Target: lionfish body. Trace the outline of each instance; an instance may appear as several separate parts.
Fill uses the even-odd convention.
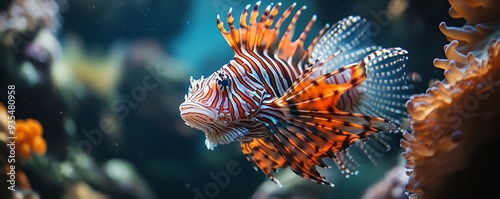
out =
[[[181,116],[188,126],[204,131],[206,138],[205,144],[212,150],[216,145],[240,141],[242,150],[250,162],[275,182],[274,175],[279,169],[290,167],[293,172],[306,179],[319,183],[333,186],[316,170],[315,166],[327,168],[322,158],[333,158],[343,173],[351,174],[350,156],[346,155],[344,149],[377,132],[397,130],[398,117],[405,117],[404,104],[409,97],[403,93],[410,88],[406,85],[404,66],[407,52],[400,48],[383,48],[371,45],[368,39],[368,23],[354,15],[343,19],[330,28],[327,24],[312,41],[308,47],[304,49],[304,41],[316,18],[314,15],[296,41],[292,41],[295,24],[304,7],[295,12],[285,32],[280,36],[279,32],[284,20],[291,16],[294,3],[277,19],[278,10],[281,4],[269,5],[260,17],[258,11],[259,1],[250,12],[250,5],[242,12],[238,30],[234,25],[234,18],[230,9],[227,19],[229,30],[225,29],[218,15],[217,20],[218,27],[234,52],[234,58],[220,69],[208,77],[197,80],[191,79],[191,85],[183,103],[180,106]]]

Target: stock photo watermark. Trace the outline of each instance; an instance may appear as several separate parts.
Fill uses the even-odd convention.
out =
[[[389,26],[391,21],[392,21],[392,14],[387,10],[382,10],[376,11],[372,10],[368,13],[376,20],[374,21],[367,21],[369,25],[369,34],[367,34],[371,37],[374,37],[379,35],[385,27]]]
[[[8,170],[7,174],[8,178],[7,181],[9,184],[8,189],[12,191],[16,191],[16,139],[17,141],[16,132],[15,110],[16,108],[15,85],[7,85],[7,95],[8,103],[7,101],[8,125],[8,137],[7,135],[8,144],[7,144],[9,151],[7,161],[9,165],[7,169]]]
[[[221,193],[222,189],[226,188],[230,183],[231,177],[237,175],[241,173],[243,169],[236,160],[230,160],[226,165],[225,170],[220,171],[216,172],[212,171],[208,173],[212,181],[205,183],[202,188],[196,187],[192,188],[194,195],[193,199],[211,199],[217,197]]]
[[[464,98],[461,103],[454,104],[452,108],[446,110],[443,115],[444,116],[443,121],[450,125],[453,130],[456,130],[460,128],[464,120],[475,116],[473,113],[477,111],[480,107],[481,102],[488,100],[495,91],[496,88],[500,87],[500,82],[495,82],[493,79],[493,75],[489,74],[488,76],[480,80],[482,87],[477,86],[474,90],[474,95],[469,95]]]
[[[159,65],[153,66],[149,65],[144,69],[148,72],[143,78],[141,84],[133,87],[129,93],[122,94],[110,104],[110,108],[114,113],[118,114],[118,118],[122,121],[128,117],[131,110],[137,108],[139,104],[147,98],[148,92],[156,88],[164,81],[161,75],[164,73]],[[87,138],[76,143],[76,149],[66,145],[67,156],[67,160],[73,163],[79,164],[80,161],[84,160],[85,156],[91,155],[93,148],[98,146],[102,143],[105,134],[109,134],[115,131],[117,128],[116,124],[109,118],[104,117],[99,121],[99,127],[90,130],[84,129],[80,132]],[[56,163],[52,163],[53,169],[58,170],[61,166]],[[62,176],[58,176],[58,180],[62,180]]]
[[[160,75],[159,67],[148,66],[146,69],[149,74],[144,77],[141,85],[135,86],[130,92],[130,94],[121,94],[117,100],[113,101],[111,105],[111,109],[114,113],[118,113],[120,120],[124,120],[130,114],[130,109],[134,109],[138,107],[138,104],[146,99],[148,92],[158,87],[158,86],[163,80]]]
[[[217,13],[220,14],[227,13],[231,7],[238,6],[242,4],[243,2],[243,0],[214,0],[212,3],[213,6]]]

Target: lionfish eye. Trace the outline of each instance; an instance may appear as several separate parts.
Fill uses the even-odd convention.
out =
[[[217,82],[218,86],[219,84],[219,88],[222,92],[223,91],[228,87],[230,83],[230,79],[229,79],[228,75],[222,72],[219,75],[218,73]]]
[[[223,87],[227,87],[229,84],[229,80],[227,79],[222,79],[224,80],[220,80],[219,79],[218,84]]]

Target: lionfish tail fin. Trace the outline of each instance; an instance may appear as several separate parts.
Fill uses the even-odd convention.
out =
[[[236,55],[243,55],[244,51],[249,52],[257,51],[260,52],[268,52],[277,56],[281,59],[287,61],[300,68],[301,68],[306,61],[308,54],[311,50],[306,51],[304,45],[304,41],[312,26],[316,19],[316,15],[312,17],[297,39],[292,41],[293,34],[296,27],[296,22],[306,6],[299,8],[295,13],[289,23],[283,35],[279,37],[281,27],[286,19],[292,16],[292,12],[296,5],[295,2],[283,12],[279,18],[277,17],[281,3],[272,6],[272,4],[267,6],[259,19],[259,8],[261,3],[259,0],[250,12],[251,4],[247,5],[241,14],[239,23],[241,27],[237,28],[234,25],[234,19],[231,8],[228,13],[227,20],[229,30],[225,29],[219,15],[217,17],[217,25],[220,31]],[[316,44],[323,33],[329,26],[327,24],[310,44],[310,48]]]
[[[400,128],[404,128],[408,115],[405,104],[413,92],[413,87],[406,72],[406,67],[405,62],[408,58],[406,49],[397,48],[386,48],[375,51],[366,57],[365,59],[372,57],[367,63],[367,68],[366,72],[367,76],[366,80],[357,87],[359,94],[359,99],[357,104],[351,110],[358,113],[385,118],[393,122]]]

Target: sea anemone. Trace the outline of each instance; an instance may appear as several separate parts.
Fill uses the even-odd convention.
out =
[[[444,69],[445,80],[438,81],[423,94],[418,94],[411,97],[407,104],[412,132],[403,134],[401,145],[406,151],[402,154],[406,161],[406,165],[409,181],[406,188],[412,198],[443,198],[448,197],[452,194],[458,197],[469,197],[493,187],[483,178],[490,178],[487,167],[491,167],[491,158],[483,155],[493,153],[498,158],[498,147],[488,147],[495,144],[499,143],[500,131],[500,124],[498,120],[500,114],[500,49],[500,2],[491,0],[468,1],[464,0],[449,0],[451,7],[449,13],[452,18],[465,18],[466,24],[461,27],[448,27],[444,22],[439,25],[441,32],[451,41],[444,48],[447,59],[434,59],[434,65],[438,68]],[[492,148],[497,152],[490,152]],[[481,158],[488,159],[483,162]]]

